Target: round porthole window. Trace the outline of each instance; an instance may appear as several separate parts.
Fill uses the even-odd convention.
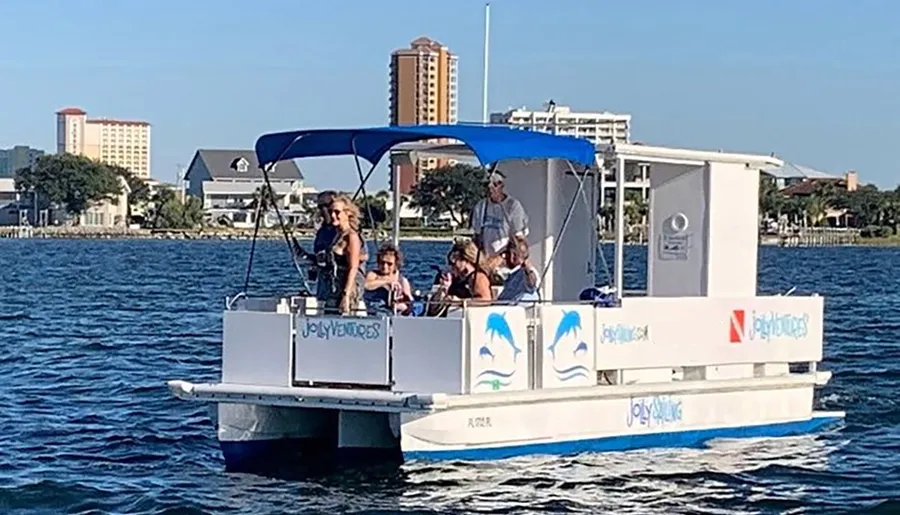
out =
[[[682,213],[678,213],[670,217],[670,227],[673,231],[678,233],[686,231],[689,225],[689,221],[686,215]]]

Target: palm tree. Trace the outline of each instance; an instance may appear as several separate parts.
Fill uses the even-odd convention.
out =
[[[892,226],[894,235],[900,234],[900,185],[893,191],[885,192],[885,224]]]
[[[821,196],[815,194],[808,197],[806,200],[804,208],[804,215],[809,221],[811,226],[819,226],[825,215],[827,208],[825,201]]]
[[[783,205],[784,212],[788,217],[789,222],[802,227],[806,227],[806,201],[805,197],[795,196],[787,198]]]
[[[264,213],[270,210],[274,205],[276,200],[272,191],[267,185],[262,185],[255,190],[252,198],[244,207],[248,209],[257,209],[261,202],[260,212]]]
[[[763,174],[760,178],[759,199],[759,213],[761,219],[779,219],[785,207],[785,197],[778,189],[776,184],[774,178]]]
[[[625,205],[624,208],[626,223],[631,226],[637,226],[645,224],[649,208],[647,201],[641,197],[631,198]]]
[[[612,231],[615,219],[615,206],[610,203],[606,203],[605,205],[599,208],[598,213],[601,216],[603,225],[603,231],[607,232]]]

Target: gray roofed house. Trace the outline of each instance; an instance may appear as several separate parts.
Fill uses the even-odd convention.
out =
[[[255,198],[265,182],[254,151],[247,150],[199,149],[195,154],[185,174],[186,192],[202,200],[204,208],[212,219],[221,221],[225,217],[235,226],[248,225],[252,226],[255,222],[255,214],[251,207]],[[293,160],[279,162],[269,173],[269,178],[280,208],[288,212],[302,210],[303,175]]]
[[[798,164],[785,162],[782,167],[770,167],[760,171],[777,179],[840,179],[840,177]]]
[[[254,150],[235,150],[201,149],[196,152],[184,178],[189,181],[192,171],[196,173],[194,165],[199,159],[213,180],[226,179],[251,179],[255,178],[262,179],[262,175]],[[294,161],[290,160],[277,163],[274,169],[269,172],[270,179],[291,180],[303,180],[303,175]]]

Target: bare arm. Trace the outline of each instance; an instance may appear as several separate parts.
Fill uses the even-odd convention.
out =
[[[482,301],[489,301],[493,300],[493,293],[488,276],[484,273],[480,272],[476,272],[474,277],[472,290],[473,300]]]
[[[511,208],[509,215],[508,213],[511,232],[513,237],[523,238],[528,235],[528,224],[529,222],[527,214],[518,199],[514,199]]]
[[[534,292],[537,288],[538,278],[538,274],[535,268],[531,266],[530,262],[526,260],[522,265],[526,276],[526,287],[530,292]]]
[[[355,288],[356,276],[359,270],[361,251],[361,242],[359,236],[355,233],[351,232],[348,236],[346,249],[348,266],[348,275],[344,290],[344,297]]]
[[[412,299],[413,297],[410,283],[405,277],[401,277],[403,293],[406,299]]]
[[[367,290],[374,290],[385,286],[390,283],[390,279],[386,277],[381,276],[374,271],[370,270],[365,277],[365,283],[364,288]]]

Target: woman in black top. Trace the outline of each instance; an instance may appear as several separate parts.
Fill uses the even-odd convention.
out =
[[[346,195],[337,195],[331,203],[331,212],[332,224],[337,228],[337,234],[329,249],[329,255],[332,266],[332,273],[329,278],[328,296],[325,301],[325,312],[331,314],[351,314],[357,310],[363,279],[360,275],[360,257],[362,253],[362,241],[359,235],[359,224],[360,214],[356,205]]]

